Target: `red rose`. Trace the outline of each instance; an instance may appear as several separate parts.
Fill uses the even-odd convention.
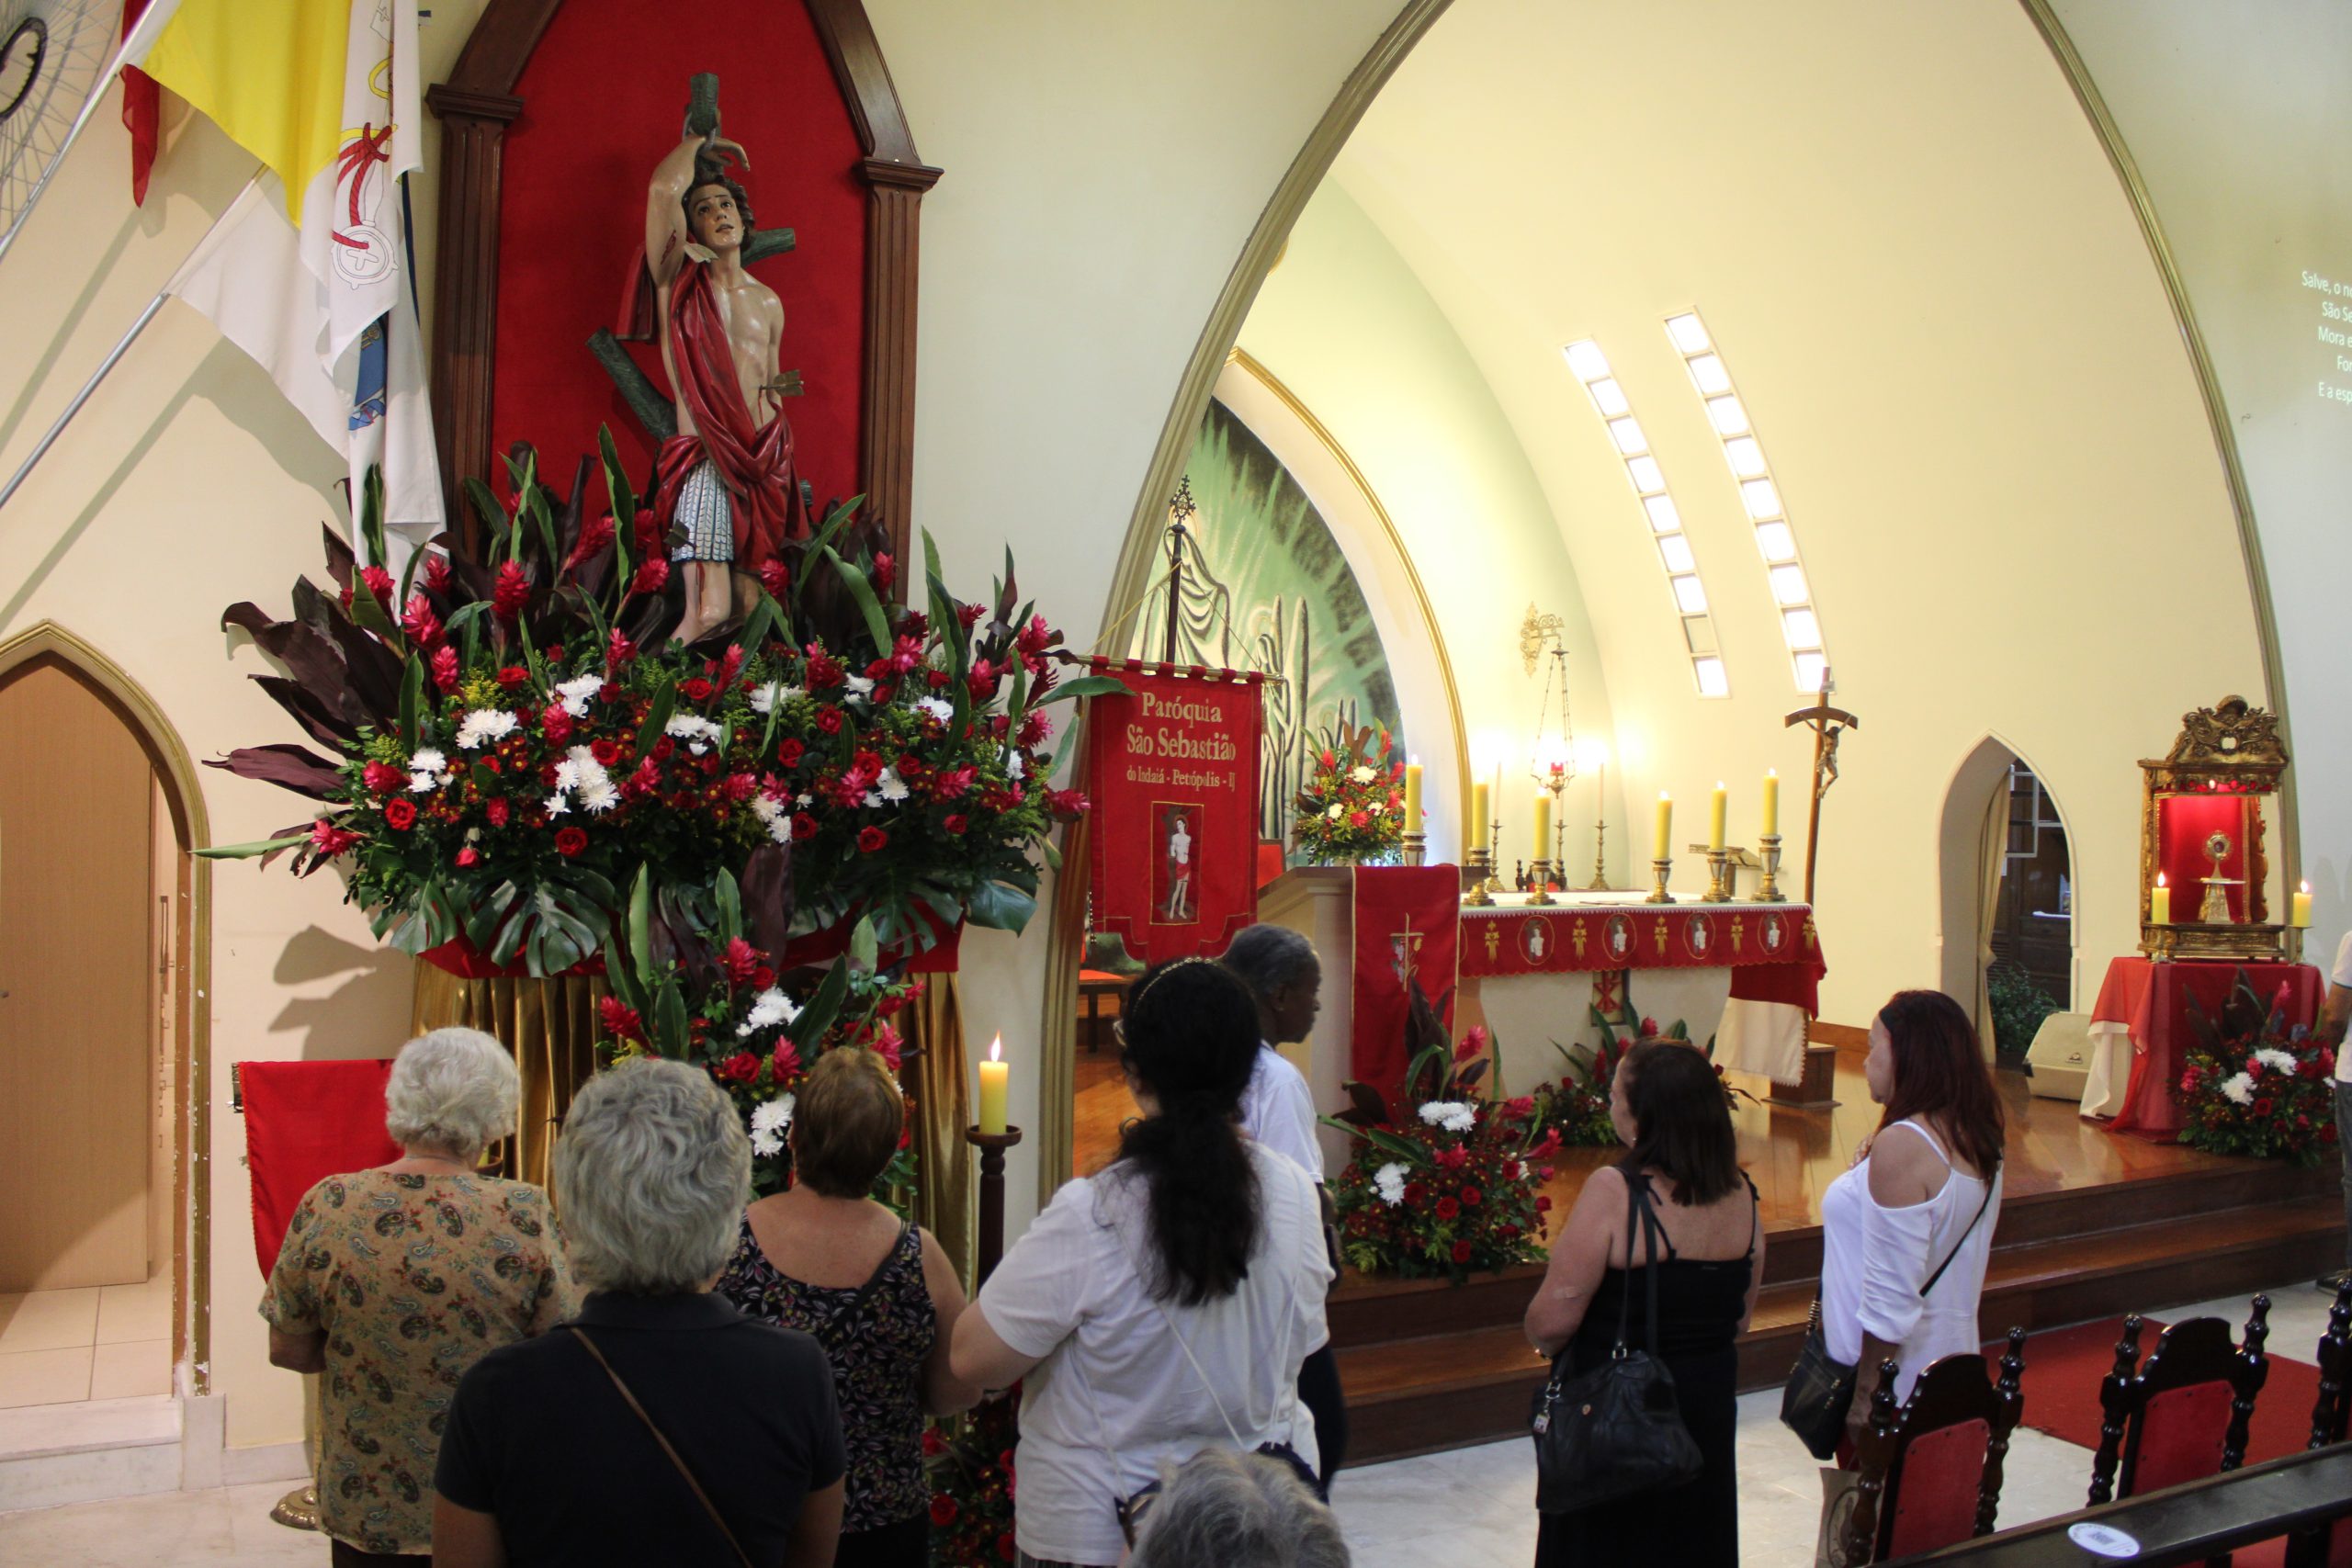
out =
[[[805,812],[796,814],[793,818],[791,830],[793,839],[797,840],[804,840],[813,838],[818,830],[818,823],[812,816]]]
[[[1442,1197],[1436,1202],[1434,1210],[1437,1218],[1442,1223],[1454,1219],[1460,1213],[1460,1205],[1453,1197]]]
[[[1421,1183],[1415,1181],[1408,1181],[1405,1187],[1403,1195],[1406,1207],[1418,1209],[1426,1199],[1427,1190]]]
[[[967,817],[961,813],[947,815],[943,823],[943,827],[949,834],[960,836],[966,832],[968,825]]]
[[[921,1438],[921,1452],[927,1457],[935,1457],[946,1451],[947,1445],[934,1427],[926,1426]]]
[[[1473,1250],[1472,1244],[1465,1240],[1460,1240],[1453,1243],[1452,1250],[1452,1259],[1456,1264],[1466,1264],[1472,1259]]]
[[[1461,1202],[1466,1206],[1476,1206],[1481,1203],[1483,1195],[1480,1190],[1474,1186],[1465,1186],[1461,1192]]]
[[[481,858],[477,850],[469,845],[461,848],[456,852],[455,864],[461,868],[470,867],[478,863]]]
[[[804,743],[797,739],[788,739],[779,743],[776,761],[784,767],[788,769],[797,766],[801,761],[805,750]]]
[[[816,716],[816,727],[826,735],[838,735],[842,728],[842,716],[837,708],[827,706],[820,709]]]
[[[776,981],[775,970],[763,963],[754,969],[751,983],[755,989],[764,990],[775,986]]]
[[[1537,1195],[1534,1206],[1539,1213],[1549,1212],[1553,1206],[1551,1199],[1545,1195]]]
[[[515,665],[502,667],[496,673],[495,680],[502,689],[512,690],[527,682],[530,677],[526,667]]]
[[[582,852],[587,846],[588,839],[583,829],[575,826],[566,826],[556,832],[554,843],[559,853],[566,857],[573,857]]]
[[[507,826],[511,816],[511,806],[509,801],[502,796],[489,801],[486,807],[486,815],[492,826],[501,828]]]
[[[405,798],[396,798],[385,803],[384,814],[387,824],[395,829],[405,830],[411,828],[416,819],[417,810],[413,803]]]
[[[715,1069],[720,1077],[738,1083],[748,1084],[755,1080],[760,1071],[760,1059],[749,1052],[736,1054]]]
[[[592,755],[601,766],[610,768],[618,761],[622,753],[622,743],[614,739],[598,739],[592,742],[590,748]]]
[[[681,689],[689,701],[698,705],[707,702],[714,693],[713,682],[701,677],[694,677],[684,682]]]
[[[933,1527],[943,1529],[953,1523],[959,1514],[959,1506],[952,1496],[944,1492],[934,1494],[931,1502],[929,1515]]]
[[[2273,1113],[2273,1102],[2267,1096],[2255,1100],[2252,1109],[2256,1115],[2267,1117]]]
[[[888,839],[887,832],[879,827],[869,825],[860,829],[857,840],[858,847],[862,852],[872,853],[879,851],[887,845]]]
[[[406,771],[380,761],[368,761],[363,769],[363,784],[371,791],[380,795],[389,795],[400,791],[407,784],[409,778]]]

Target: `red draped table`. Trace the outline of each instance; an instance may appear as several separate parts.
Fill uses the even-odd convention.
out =
[[[2311,964],[2222,960],[2180,960],[2159,963],[2137,955],[2112,959],[2092,1010],[2093,1059],[2082,1103],[2085,1116],[2111,1117],[2109,1130],[2162,1142],[2176,1140],[2185,1122],[2176,1089],[2192,1038],[2187,1006],[2191,996],[2209,1017],[2218,1016],[2241,969],[2266,1006],[2285,987],[2289,1025],[2314,1023],[2326,986],[2322,973]]]

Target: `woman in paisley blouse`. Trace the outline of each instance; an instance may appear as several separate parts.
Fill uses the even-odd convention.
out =
[[[798,1093],[789,1137],[795,1175],[792,1189],[750,1204],[734,1254],[717,1287],[744,1315],[809,1332],[822,1345],[832,1366],[849,1463],[843,1526],[835,1568],[922,1568],[927,1560],[929,1488],[921,1461],[923,1416],[958,1412],[975,1402],[978,1391],[954,1380],[945,1349],[966,1300],[953,1267],[934,1238],[867,1196],[902,1140],[905,1104],[899,1087],[879,1057],[863,1049],[839,1048],[820,1058]]]
[[[386,1129],[404,1155],[387,1166],[322,1180],[304,1196],[293,1215],[260,1308],[270,1325],[270,1359],[279,1367],[322,1373],[318,1488],[321,1523],[337,1566],[431,1561],[434,1468],[451,1397],[461,1375],[486,1352],[541,1332],[574,1313],[578,1299],[563,1266],[545,1193],[537,1187],[477,1174],[482,1150],[514,1129],[519,1076],[503,1046],[479,1031],[450,1027],[409,1042],[397,1055],[387,1086]]]

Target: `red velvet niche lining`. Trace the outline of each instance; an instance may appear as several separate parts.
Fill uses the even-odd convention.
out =
[[[1893,1522],[1886,1555],[1894,1559],[1937,1550],[1972,1538],[1978,1506],[1991,1427],[1979,1417],[1923,1434],[1907,1444],[1903,1453]]]
[[[515,87],[526,108],[506,132],[501,193],[493,453],[527,439],[564,485],[579,455],[594,452],[597,424],[609,424],[633,481],[644,485],[656,450],[585,345],[594,330],[610,326],[644,232],[645,187],[655,164],[677,144],[693,73],[718,73],[722,132],[749,152],[752,167],[742,178],[759,227],[796,229],[797,249],[756,265],[752,273],[779,294],[786,316],[780,367],[802,372],[805,395],[783,400],[795,434],[797,465],[820,506],[860,491],[866,194],[854,168],[863,153],[806,6],[793,0],[725,8],[625,0],[570,0],[557,14]],[[667,393],[657,344],[628,344],[640,367]]]
[[[2227,1382],[2212,1382],[2165,1391],[2149,1397],[2140,1419],[2136,1460],[2129,1495],[2137,1495],[2220,1473],[2224,1436],[2231,1417],[2233,1390]]]
[[[2214,863],[2205,854],[2205,840],[2215,829],[2226,833],[2232,841],[2231,851],[2222,863],[2222,874],[2245,884],[2225,889],[2233,917],[2241,923],[2261,923],[2267,919],[2266,880],[2268,867],[2261,839],[2263,826],[2258,800],[2246,795],[2224,794],[2209,795],[2172,795],[2159,799],[2158,866],[2171,890],[2171,917],[2177,924],[2197,920],[2204,891],[2202,878],[2211,873]]]

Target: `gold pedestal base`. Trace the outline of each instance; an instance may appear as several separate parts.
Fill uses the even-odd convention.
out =
[[[1781,835],[1767,834],[1759,837],[1759,858],[1761,864],[1759,885],[1753,902],[1786,902],[1786,896],[1777,888],[1777,875],[1781,851]]]
[[[1531,907],[1551,907],[1558,902],[1547,889],[1553,874],[1553,862],[1544,859],[1536,859],[1530,867],[1531,891],[1525,902]]]
[[[1671,903],[1675,900],[1668,890],[1668,882],[1671,865],[1670,859],[1660,858],[1653,861],[1654,883],[1652,891],[1645,901],[1653,904]]]
[[[290,1529],[310,1531],[319,1530],[319,1498],[315,1484],[306,1483],[288,1493],[273,1507],[269,1516],[272,1521]]]
[[[1702,902],[1716,903],[1730,901],[1732,896],[1729,887],[1730,864],[1727,852],[1720,850],[1710,850],[1707,853],[1709,882],[1708,891],[1702,896]]]

